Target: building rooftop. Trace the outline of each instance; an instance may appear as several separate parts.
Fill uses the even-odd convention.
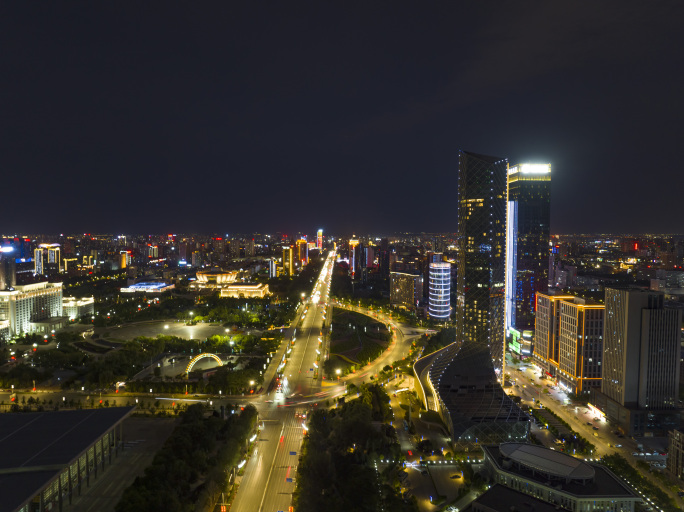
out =
[[[563,512],[568,509],[561,508],[557,505],[543,501],[526,494],[511,489],[499,484],[495,484],[490,489],[475,500],[472,505],[478,504],[493,510],[509,512],[511,511],[522,512]]]
[[[520,443],[506,443],[499,446],[499,450],[502,455],[526,467],[555,476],[563,478],[576,479],[589,479],[594,477],[595,473],[594,469],[588,464],[581,460],[561,452],[549,450],[544,447]]]
[[[17,414],[2,414],[0,425],[0,488],[12,491],[4,493],[0,505],[0,512],[13,511],[34,496],[60,472],[112,428],[129,415],[134,407],[115,407],[113,408]]]
[[[506,447],[503,452],[500,447],[505,447],[507,443],[500,445],[488,445],[483,447],[486,459],[491,461],[502,471],[548,486],[552,486],[563,492],[579,497],[588,497],[592,496],[601,497],[628,498],[638,499],[638,497],[627,484],[621,480],[606,467],[599,464],[580,461],[594,469],[594,477],[590,479],[558,477],[551,473],[521,463],[517,466],[505,463],[512,460],[505,455]],[[550,459],[547,468],[555,469],[556,473],[561,473],[563,464],[559,464],[560,459],[555,458],[556,451],[536,446],[537,452],[531,452],[536,457],[530,457],[521,452],[520,457],[524,460],[538,464],[537,457],[545,456]],[[509,443],[515,445],[519,443]]]

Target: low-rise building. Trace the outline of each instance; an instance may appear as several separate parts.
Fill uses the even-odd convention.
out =
[[[90,316],[94,314],[94,297],[86,297],[79,299],[72,297],[64,297],[63,302],[62,315],[72,321],[76,320],[84,316]]]
[[[207,270],[209,271],[198,271],[196,274],[196,280],[191,284],[191,288],[204,289],[210,289],[219,290],[235,282],[238,276],[239,272],[237,271]]]
[[[270,294],[268,285],[263,283],[241,283],[239,284],[231,284],[221,290],[220,295],[221,298],[263,298]]]
[[[489,478],[492,482],[531,496],[535,498],[568,510],[579,512],[599,510],[610,512],[633,512],[636,504],[642,500],[631,488],[607,468],[601,465],[584,461],[566,454],[539,446],[520,443],[505,443],[498,445],[489,445],[484,447],[485,469]]]

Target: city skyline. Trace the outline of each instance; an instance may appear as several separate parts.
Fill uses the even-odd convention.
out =
[[[214,6],[203,11],[165,6],[163,17],[154,9],[134,11],[100,5],[46,9],[24,5],[9,6],[1,26],[8,49],[0,61],[11,79],[6,85],[1,165],[7,194],[0,208],[0,231],[46,232],[192,232],[199,226],[209,232],[315,230],[306,218],[319,202],[340,207],[318,209],[317,221],[330,232],[454,231],[457,150],[499,155],[511,162],[549,163],[553,166],[551,233],[679,231],[682,219],[674,185],[681,180],[677,165],[683,108],[676,85],[681,80],[678,21],[682,5],[595,4],[590,12],[581,6],[501,4],[493,13],[482,6],[421,6],[418,17],[411,4],[394,4],[392,10],[367,5],[362,11],[323,6],[308,10],[291,5],[266,8]],[[403,198],[409,190],[428,187],[425,175],[438,178],[440,186],[431,188],[428,208],[388,208],[382,198]],[[44,215],[44,208],[58,200],[59,215]],[[290,196],[299,198],[285,210],[279,205]],[[25,208],[27,190],[34,208]],[[351,200],[359,207],[342,209]]]

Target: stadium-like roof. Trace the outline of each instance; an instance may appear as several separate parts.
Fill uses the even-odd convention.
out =
[[[530,469],[554,476],[567,479],[579,479],[586,480],[595,477],[595,472],[592,466],[578,459],[563,453],[547,449],[543,447],[528,444],[518,443],[504,443],[499,446],[500,453],[505,457],[509,458],[517,463]]]

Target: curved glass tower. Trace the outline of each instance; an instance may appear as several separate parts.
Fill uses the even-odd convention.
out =
[[[450,316],[450,312],[451,264],[447,262],[437,262],[429,264],[429,295],[428,312],[431,318],[446,321]]]

